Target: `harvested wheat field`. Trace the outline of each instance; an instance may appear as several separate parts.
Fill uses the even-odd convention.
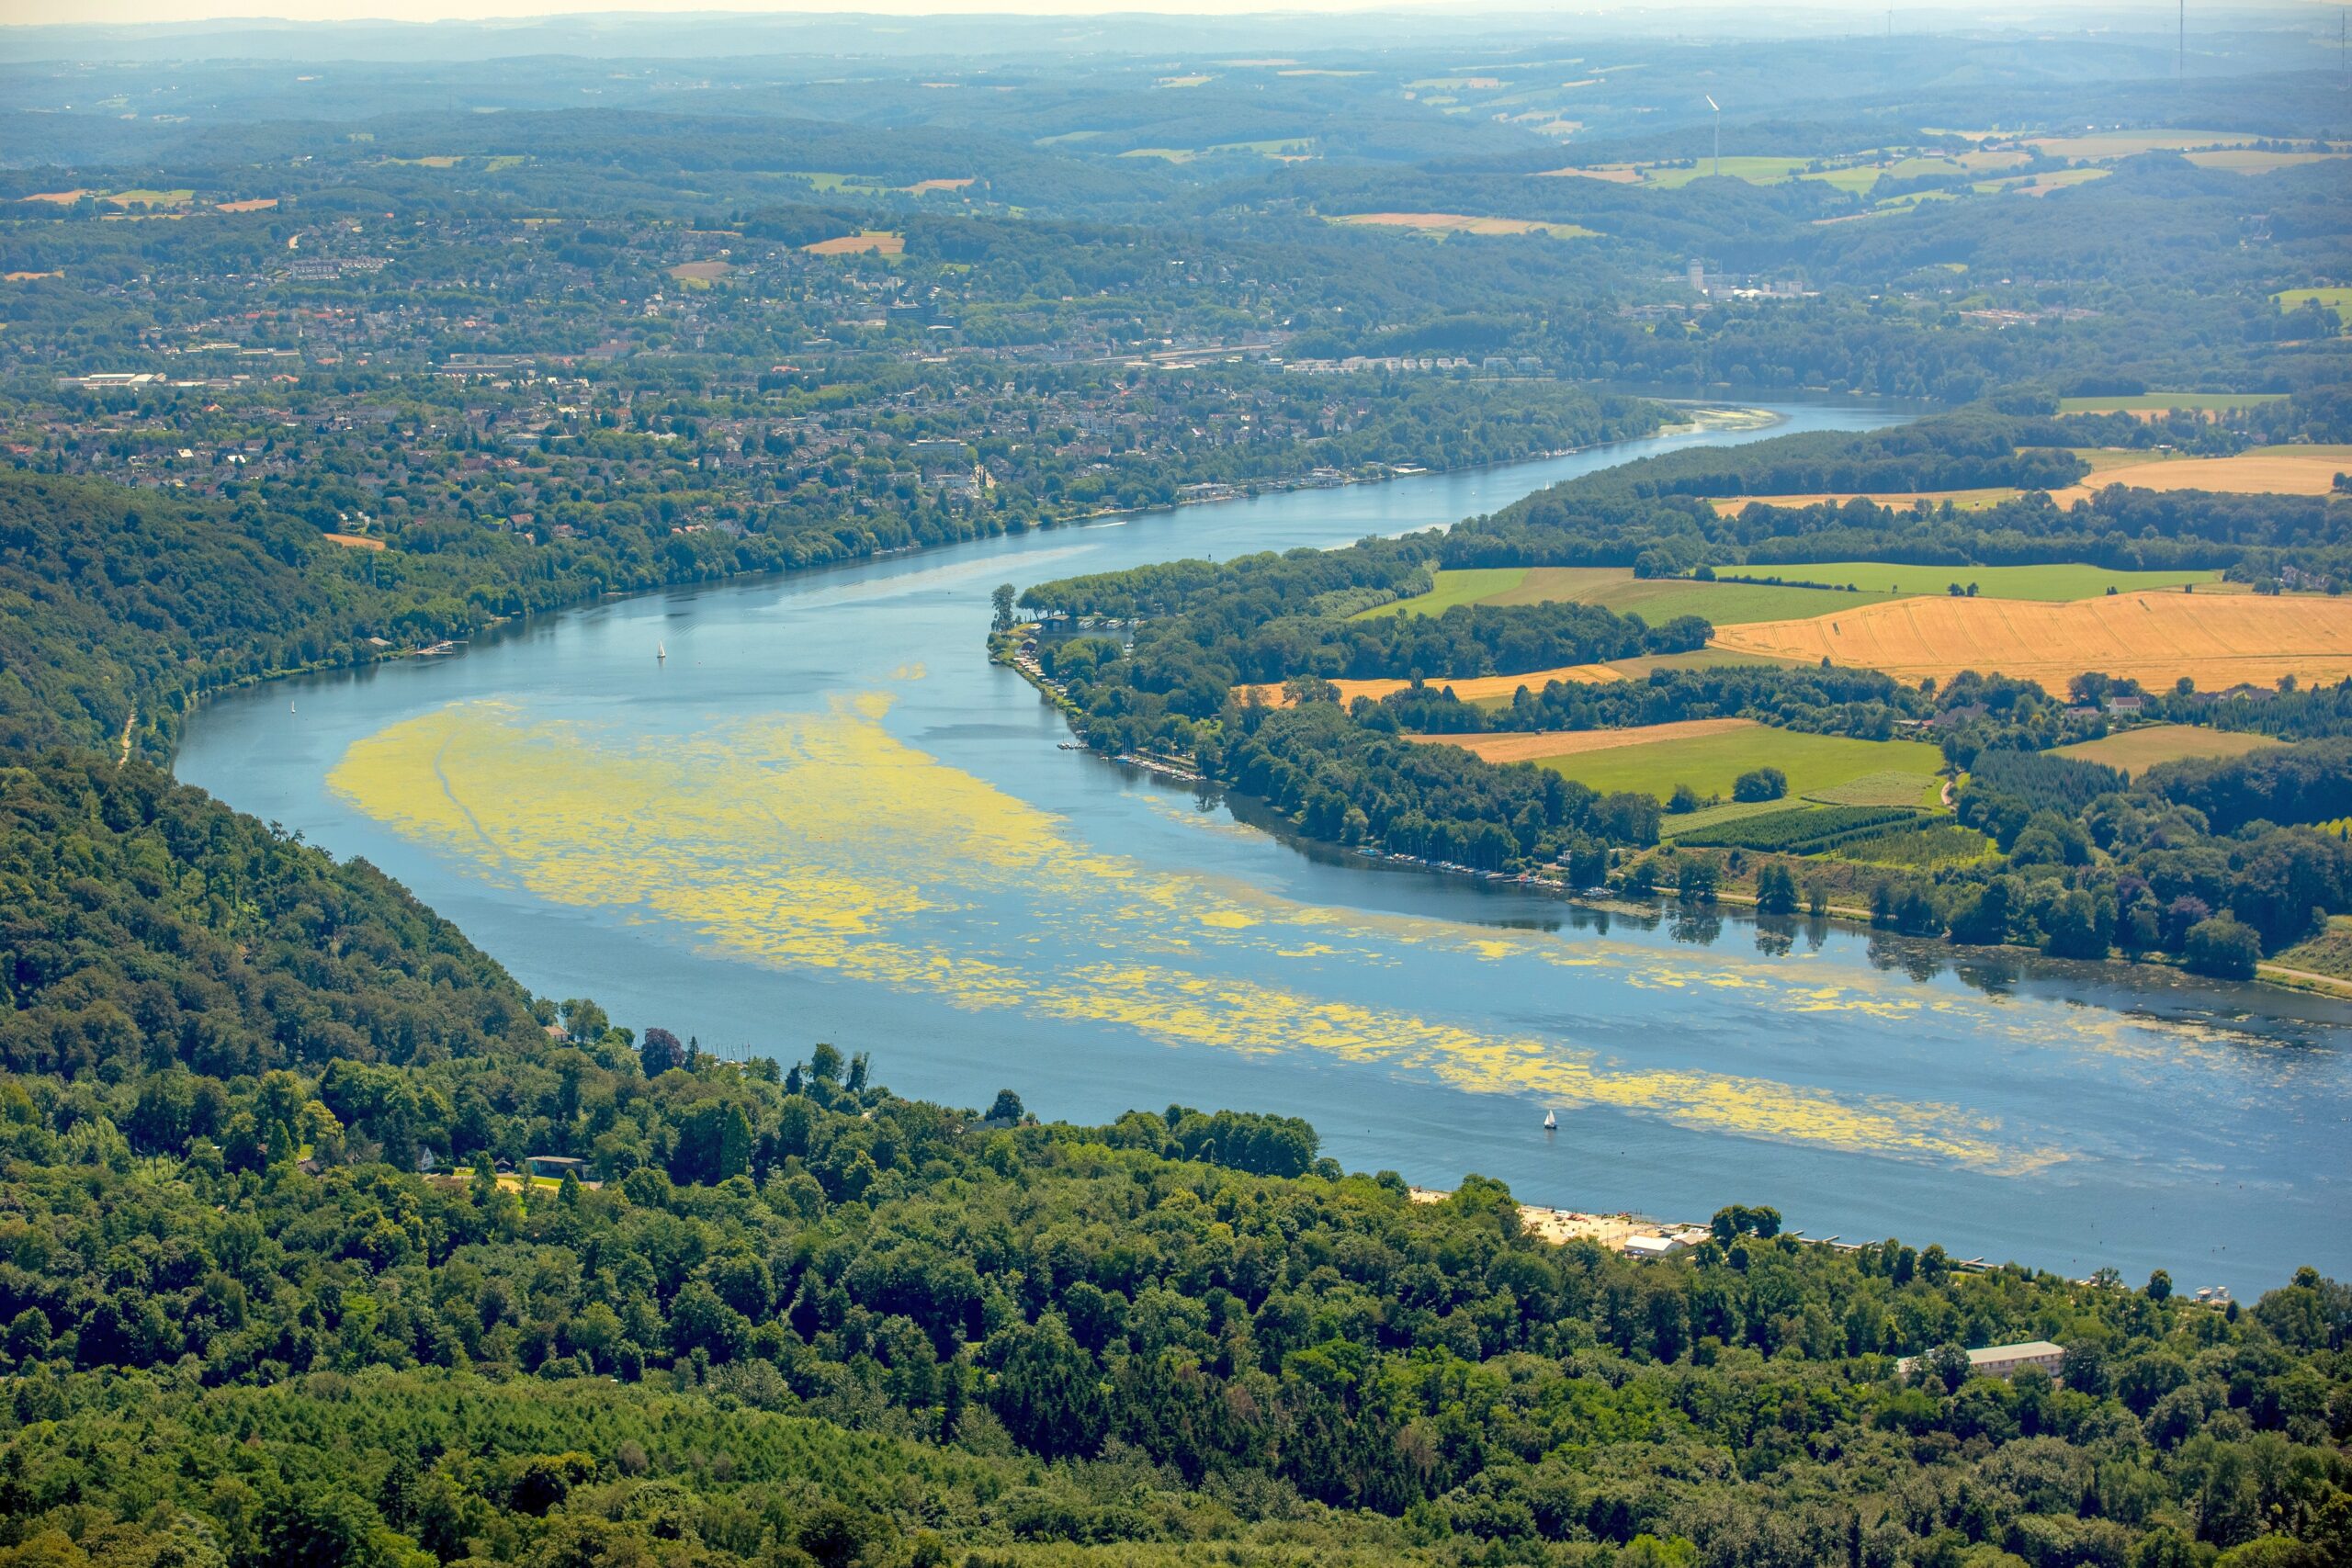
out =
[[[840,236],[802,246],[804,252],[814,255],[831,256],[865,253],[891,255],[903,254],[905,242],[901,234],[888,231],[862,231],[854,234]]]
[[[1537,761],[1667,741],[1690,739],[1733,731],[1761,728],[1755,721],[1742,718],[1713,718],[1673,722],[1640,727],[1572,731],[1502,733],[1463,735],[1412,735],[1410,739],[1426,743],[1454,745],[1493,763]]]
[[[2061,691],[2073,675],[2094,671],[2158,688],[2186,676],[2209,692],[2239,683],[2270,686],[2288,673],[2309,684],[2352,678],[2352,602],[2330,597],[2144,592],[2064,603],[1919,597],[1797,620],[1729,626],[1720,629],[1713,646],[1793,660],[1876,669],[1907,682],[1947,680],[1965,669],[2031,679]]]
[[[2101,468],[2084,483],[2050,492],[2052,501],[2062,508],[2111,484],[2161,491],[2194,490],[2224,492],[2324,496],[2333,492],[2335,475],[2347,470],[2347,461],[2342,454],[2324,451],[2309,453],[2271,448],[2227,457],[2156,460]]]
[[[1798,494],[1747,495],[1714,500],[1712,503],[1720,516],[1734,516],[1751,503],[1783,509],[1799,509],[1824,504],[1842,505],[1858,498],[1890,509],[1906,509],[1919,502],[1939,503],[1949,500],[1961,511],[1988,507],[2023,493],[2014,487],[1989,487],[1977,489],[1894,492],[1816,492]]]
[[[1559,238],[1589,237],[1593,231],[1572,223],[1432,212],[1376,212],[1333,217],[1331,222],[1350,226],[1399,227],[1424,232],[1462,232],[1475,235],[1501,236],[1542,232]]]
[[[1511,696],[1521,684],[1537,693],[1553,682],[1603,683],[1625,679],[1623,673],[1604,662],[1556,668],[1518,674],[1461,678],[1430,678],[1424,682],[1432,690],[1451,689],[1460,701],[1474,702],[1487,698]],[[1395,679],[1333,680],[1343,705],[1361,694],[1378,700],[1409,686],[1409,681]],[[1289,706],[1289,698],[1279,684],[1236,688],[1236,695],[1246,702],[1253,691],[1267,706]]]

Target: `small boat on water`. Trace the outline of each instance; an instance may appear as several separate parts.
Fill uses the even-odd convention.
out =
[[[1547,1110],[1544,1122],[1544,1127],[1546,1132],[1555,1131],[1557,1126],[1556,1116],[1553,1111]]]
[[[657,662],[666,662],[666,646],[663,642],[657,640]]]

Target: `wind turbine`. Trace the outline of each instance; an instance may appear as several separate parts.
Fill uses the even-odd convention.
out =
[[[1714,115],[1713,156],[1713,175],[1718,177],[1721,174],[1720,160],[1720,107],[1711,96],[1705,96],[1705,99]]]

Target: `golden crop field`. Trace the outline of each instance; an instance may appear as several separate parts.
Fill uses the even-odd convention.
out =
[[[2061,691],[2075,674],[2095,671],[2159,688],[2186,676],[2209,692],[2243,682],[2267,687],[2290,673],[2305,683],[2331,683],[2352,677],[2352,603],[2330,597],[2144,592],[2063,603],[1933,597],[1901,600],[1799,620],[1719,628],[1713,646],[1793,660],[1876,669],[1907,682],[1949,679],[1965,669],[2036,680],[2049,689]]]
[[[731,269],[729,262],[716,259],[681,263],[667,269],[667,276],[681,282],[706,284],[725,277]]]
[[[224,213],[240,214],[273,209],[278,206],[278,197],[267,197],[215,203],[216,209]]]
[[[1510,697],[1521,684],[1537,693],[1553,682],[1598,683],[1624,680],[1624,674],[1605,662],[1555,668],[1510,675],[1430,679],[1424,682],[1433,690],[1452,689],[1457,698],[1466,703],[1495,697]],[[1351,703],[1359,695],[1380,699],[1408,687],[1410,682],[1399,679],[1334,680],[1342,705]],[[1252,690],[1267,706],[1288,706],[1288,699],[1280,684],[1236,688],[1236,695],[1247,702]]]
[[[2159,459],[2110,467],[2094,463],[2095,472],[2087,482],[2050,492],[2052,501],[2062,508],[2110,484],[2162,491],[2195,490],[2223,492],[2324,496],[2333,492],[2335,476],[2352,466],[2343,455],[2324,450],[2303,451],[2292,448],[2267,448],[2227,457]]]
[[[1709,718],[1636,727],[1571,731],[1498,733],[1465,735],[1414,735],[1410,739],[1429,743],[1455,745],[1490,762],[1502,763],[1541,760],[1667,741],[1695,739],[1736,730],[1760,728],[1755,721],[1742,718]]]
[[[2022,492],[2014,487],[1989,487],[1981,489],[1894,492],[1823,492],[1781,495],[1747,495],[1716,500],[1713,503],[1720,515],[1733,516],[1749,504],[1758,503],[1772,507],[1794,509],[1824,504],[1841,504],[1859,498],[1890,508],[1906,508],[1921,501],[1936,503],[1950,501],[1961,510],[1982,509],[2018,496]]]
[[[2158,763],[2191,758],[2230,758],[2282,744],[2272,737],[2256,733],[2219,730],[2198,726],[2162,724],[2117,731],[2100,739],[2055,749],[2056,754],[2114,767],[2132,777]]]
[[[814,255],[831,256],[868,253],[888,255],[901,254],[904,250],[904,237],[895,231],[862,231],[854,234],[840,236],[802,246],[804,252]]]
[[[1332,217],[1331,222],[1351,226],[1400,227],[1424,232],[1459,232],[1486,236],[1514,235],[1544,231],[1556,238],[1591,237],[1593,231],[1575,224],[1462,214],[1422,212],[1373,212]]]

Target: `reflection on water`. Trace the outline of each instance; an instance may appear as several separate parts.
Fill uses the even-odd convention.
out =
[[[488,639],[458,659],[307,682],[293,714],[281,694],[229,696],[199,713],[182,751],[181,776],[341,853],[363,853],[410,886],[544,995],[594,995],[628,1023],[666,1023],[714,1048],[798,1055],[817,1038],[866,1049],[901,1091],[978,1105],[1009,1084],[1046,1113],[1085,1119],[1180,1100],[1306,1115],[1341,1161],[1446,1186],[1475,1168],[1537,1201],[1703,1217],[1724,1201],[1771,1202],[1813,1234],[1903,1235],[2084,1275],[2102,1263],[2253,1289],[2304,1261],[2347,1269],[2345,1006],[2146,971],[1955,950],[1806,919],[1759,921],[1734,909],[1575,906],[1525,890],[1377,866],[1256,830],[1247,803],[1213,800],[1056,748],[1068,732],[1025,684],[980,658],[990,586],[1200,554],[1333,544],[1493,510],[1536,485],[1611,460],[1595,453],[1541,465],[1195,508],[758,583],[600,604]],[[1883,423],[1869,412],[1813,410],[1792,428]]]

